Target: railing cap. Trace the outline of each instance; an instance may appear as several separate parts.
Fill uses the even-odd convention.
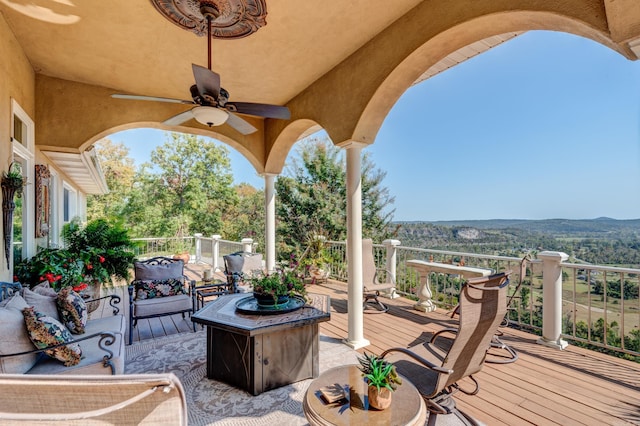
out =
[[[569,256],[569,255],[563,252],[549,251],[538,252],[537,257],[543,260],[548,260],[553,261],[560,262],[568,260]]]

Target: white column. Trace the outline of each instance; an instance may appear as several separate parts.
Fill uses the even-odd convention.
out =
[[[203,234],[201,233],[196,233],[194,234],[195,240],[195,262],[197,263],[201,261],[202,259],[202,246],[201,248]]]
[[[220,235],[213,235],[211,236],[212,242],[212,264],[213,272],[217,272],[221,270],[220,266],[219,265],[219,249],[221,237]]]
[[[251,253],[252,251],[253,243],[253,239],[249,238],[245,238],[241,240],[241,242],[243,246],[243,251],[246,252]]]
[[[348,271],[348,335],[344,343],[356,349],[367,346],[371,343],[364,338],[363,327],[363,282],[362,249],[362,200],[361,177],[361,151],[365,144],[351,142],[340,145],[346,149],[347,165],[347,249]]]
[[[386,254],[386,269],[390,276],[388,280],[396,284],[396,264],[397,252],[396,247],[402,243],[398,240],[392,239],[388,239],[381,242],[385,246]],[[383,296],[390,298],[395,298],[400,297],[396,292],[395,286],[394,288],[388,290],[383,292]]]
[[[562,326],[562,268],[560,263],[567,260],[569,256],[565,253],[561,252],[544,251],[539,253],[537,257],[543,261],[543,316],[542,337],[536,342],[547,346],[559,349],[564,349],[569,344],[561,338]]]
[[[266,268],[269,273],[275,271],[276,248],[275,233],[275,174],[268,174],[264,173],[265,187],[265,244]]]

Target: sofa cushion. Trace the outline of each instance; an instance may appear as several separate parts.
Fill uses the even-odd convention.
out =
[[[158,297],[150,299],[140,300],[136,301],[134,309],[134,316],[140,317],[144,316],[148,316],[170,312],[177,312],[186,311],[192,309],[192,298],[185,294],[181,294],[170,297]]]
[[[88,313],[86,304],[82,297],[70,287],[64,287],[58,294],[56,302],[61,322],[68,327],[69,331],[75,334],[82,334],[85,332],[85,328],[88,318]]]
[[[0,308],[0,354],[7,355],[5,354],[25,352],[35,349],[29,337],[22,312],[22,309],[29,307],[19,294],[15,294],[5,301],[4,306]],[[0,358],[0,374],[23,374],[33,367],[37,359],[37,354],[29,354],[25,355],[5,358]]]
[[[165,264],[158,264],[152,265],[142,262],[134,262],[135,278],[137,280],[158,280],[174,278],[178,279],[183,277],[184,262],[180,260],[175,260]]]
[[[73,337],[67,328],[57,320],[34,310],[32,307],[27,307],[22,311],[29,336],[34,345],[39,349],[43,349],[50,346],[73,341]],[[62,362],[67,366],[70,366],[78,364],[82,355],[82,351],[78,342],[68,345],[44,351],[46,354]]]
[[[35,311],[39,312],[44,315],[48,316],[59,321],[60,319],[56,303],[57,295],[42,295],[24,287],[22,295],[27,305],[34,307]]]
[[[55,289],[53,289],[50,285],[48,281],[44,281],[39,284],[35,286],[30,288],[30,290],[38,294],[45,296],[57,296]]]
[[[137,300],[151,299],[157,297],[162,297],[173,296],[186,293],[182,279],[170,278],[172,279],[152,280],[135,280],[131,283],[134,285],[136,297]]]
[[[105,367],[103,357],[108,354],[99,347],[100,336],[82,341],[82,347],[83,353],[81,361],[75,366],[66,367],[58,361],[48,357],[41,359],[27,374],[50,374],[73,375],[111,375],[111,368]],[[111,345],[105,346],[107,350],[113,352],[113,356],[111,360],[115,368],[115,374],[124,374],[125,361],[124,340],[124,335],[127,325],[124,315],[110,315],[104,317],[89,320],[85,328],[85,334],[90,335],[106,331],[114,333],[116,337],[115,342]]]

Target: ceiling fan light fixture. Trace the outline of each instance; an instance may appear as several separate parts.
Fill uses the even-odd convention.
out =
[[[217,126],[224,124],[227,120],[229,115],[226,111],[210,106],[199,106],[192,109],[192,113],[195,119],[200,123],[206,125],[210,127]]]

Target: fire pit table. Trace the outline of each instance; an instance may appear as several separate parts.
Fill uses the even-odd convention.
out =
[[[264,312],[247,313],[243,308],[251,294],[242,293],[222,296],[206,305],[192,316],[192,320],[207,327],[207,375],[209,379],[219,380],[245,390],[254,395],[301,380],[319,377],[319,322],[330,321],[330,297],[325,295],[307,294],[309,301],[295,310],[286,309],[283,314],[271,309]]]

